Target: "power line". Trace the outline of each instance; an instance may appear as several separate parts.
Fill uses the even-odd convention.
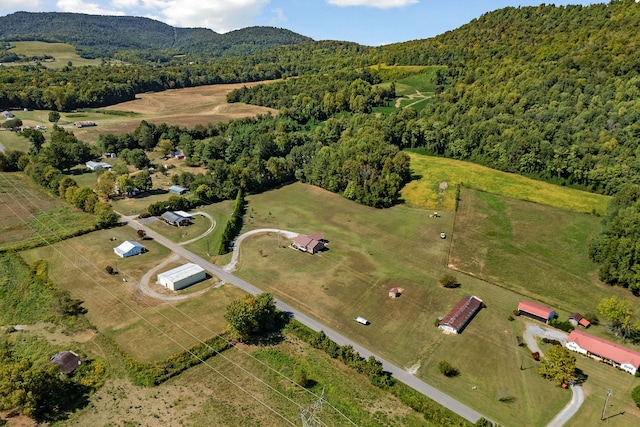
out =
[[[218,338],[223,339],[228,345],[233,346],[243,354],[251,358],[258,363],[287,380],[291,380],[282,373],[278,371],[249,353],[236,346],[226,338],[220,334],[212,330],[178,308],[179,307],[169,306],[174,310],[194,323],[200,326]],[[197,337],[180,325],[168,318],[162,313],[155,311],[160,315],[183,331],[194,339],[200,342],[231,363],[252,377],[261,382],[278,394],[300,407],[302,406],[286,396],[244,368],[238,365]],[[312,391],[305,388],[294,382],[293,383],[299,388],[321,400],[352,425],[358,425],[337,408]],[[106,291],[126,307],[142,318],[142,316],[130,307],[118,297],[98,283],[92,276],[89,277],[101,288]],[[81,258],[83,258],[88,264],[101,271],[98,266],[81,253],[79,253]],[[18,191],[25,195],[18,188],[5,177],[2,177],[8,182]],[[43,239],[49,246],[53,246],[43,238]],[[79,239],[80,244],[86,247]],[[54,222],[61,226],[55,219]],[[18,202],[21,207],[25,207]],[[148,319],[143,319],[148,323]],[[177,343],[174,339],[170,337],[173,341]],[[40,220],[36,218],[40,223]]]
[[[164,331],[155,325],[140,313],[127,304],[121,299],[103,286],[94,278],[85,271],[81,270],[86,275],[104,291],[111,295],[111,296],[158,332],[166,337],[207,367],[213,371],[261,404],[275,414],[291,425],[296,425],[292,421],[244,388],[200,357],[184,346]],[[43,242],[77,267],[79,267],[44,237],[40,236]],[[302,406],[281,393],[260,379],[251,374],[256,379],[266,385],[274,391],[300,407]],[[224,355],[222,357],[247,373],[249,371],[239,366]],[[221,353],[209,346],[203,341],[196,338],[197,340],[206,345],[215,352],[221,356]],[[19,217],[11,207],[7,205],[14,215]],[[28,227],[33,229],[27,222],[21,219]],[[42,222],[37,217],[36,221]],[[156,311],[160,316],[162,314]],[[91,263],[95,268],[95,264]],[[165,317],[169,321],[171,320]]]

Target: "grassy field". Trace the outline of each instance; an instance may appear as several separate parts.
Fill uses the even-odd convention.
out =
[[[245,228],[278,227],[304,233],[323,231],[329,242],[329,251],[312,256],[289,249],[275,234],[266,234],[247,240],[241,250],[238,275],[315,316],[325,323],[401,366],[417,368],[417,375],[505,425],[516,425],[526,418],[532,426],[544,425],[570,400],[570,394],[539,377],[527,349],[516,345],[527,323],[523,320],[509,321],[509,317],[523,296],[556,304],[561,317],[574,310],[594,311],[600,296],[624,291],[602,286],[594,278],[595,267],[586,257],[586,242],[598,230],[599,220],[596,216],[509,199],[471,190],[463,190],[460,211],[454,225],[452,212],[441,211],[441,218],[430,218],[427,211],[400,206],[385,210],[370,209],[347,201],[338,196],[310,186],[295,184],[279,190],[249,197],[250,222]],[[471,275],[457,274],[463,286],[459,289],[447,290],[436,284],[445,271],[450,252],[457,259],[481,255],[485,249],[495,255],[494,269],[503,268],[484,281],[479,273],[470,270]],[[462,296],[469,294],[480,296],[487,305],[460,336],[444,336],[433,326],[437,318],[444,315]],[[496,213],[482,206],[468,208],[471,213],[477,210],[479,219],[474,227],[465,218],[467,207],[474,197],[496,199],[492,205],[505,205]],[[460,368],[461,376],[447,379],[438,372],[437,363],[445,359]],[[389,287],[402,288],[402,296],[394,300],[387,297]],[[629,376],[611,368],[609,375],[625,383]],[[496,396],[501,389],[507,389],[511,399],[500,403]],[[372,323],[367,328],[352,321],[355,316],[363,316]],[[590,386],[599,389],[605,387],[595,375]],[[633,405],[629,398],[619,403],[630,412]],[[458,242],[467,240],[466,253],[461,253]],[[443,230],[451,237],[442,241],[437,235]],[[591,331],[605,336],[604,327]]]
[[[76,52],[76,50],[72,45],[63,43],[52,43],[36,41],[25,41],[19,42],[15,41],[10,43],[13,47],[11,52],[28,57],[36,56],[41,57],[45,55],[54,57],[54,60],[46,60],[41,62],[46,68],[61,68],[68,65],[69,61],[75,66],[100,65],[101,59],[86,59],[79,56]],[[25,65],[21,62],[19,63],[6,63],[5,66],[18,65]]]
[[[427,156],[411,152],[407,152],[411,159],[411,170],[416,179],[407,184],[402,190],[402,197],[408,205],[428,209],[438,209],[453,210],[455,206],[455,186],[462,183],[467,187],[511,198],[519,199],[578,212],[604,214],[610,197],[595,194],[538,181],[517,175],[494,170],[483,166],[451,159]],[[440,183],[446,183],[446,191],[440,191]]]
[[[588,254],[588,244],[601,231],[601,219],[592,215],[583,214],[468,189],[462,189],[450,256],[450,262],[455,268],[548,304],[566,312],[597,312],[596,307],[601,299],[612,294],[628,296],[628,291],[601,284],[597,279],[597,265],[590,261]]]
[[[353,425],[337,411],[342,412],[358,426],[432,426],[419,415],[388,394],[370,385],[366,378],[358,375],[301,342],[288,340],[266,348],[244,346],[224,352],[222,356],[217,356],[158,387],[142,388],[133,386],[126,380],[112,379],[93,397],[91,406],[73,415],[65,426],[112,425],[115,419],[121,425],[168,426],[180,425],[191,426],[255,426],[300,425],[299,416],[302,408],[312,404],[324,388],[326,401],[320,414],[325,426]],[[311,381],[309,392],[296,386],[290,380],[295,366],[303,367]]]
[[[322,231],[329,241],[329,251],[312,256],[289,249],[275,234],[258,236],[245,242],[241,252],[238,275],[280,298],[305,310],[325,323],[401,366],[417,369],[418,376],[441,387],[467,404],[506,425],[513,425],[523,418],[531,420],[531,425],[544,425],[569,400],[570,396],[537,376],[519,369],[522,350],[515,343],[524,328],[524,323],[508,321],[508,317],[521,298],[518,294],[472,277],[460,276],[461,288],[448,291],[437,284],[446,269],[450,240],[439,239],[439,231],[452,232],[453,214],[445,211],[440,218],[430,218],[426,211],[400,206],[385,210],[375,210],[349,202],[338,196],[310,186],[295,184],[279,190],[249,197],[250,228],[279,227],[303,233]],[[434,325],[437,318],[444,315],[465,294],[478,294],[488,305],[460,336],[443,336]],[[454,379],[444,378],[437,370],[438,361],[445,359],[458,366],[463,374]],[[495,397],[499,389],[517,384],[512,402],[507,405],[499,403]],[[391,300],[387,295],[390,287],[402,288],[402,296]],[[366,317],[372,323],[365,328],[352,320],[356,316]],[[492,356],[478,360],[479,354]]]
[[[123,349],[143,361],[158,361],[182,349],[223,331],[225,326],[222,314],[229,303],[244,294],[234,287],[211,288],[204,296],[177,302],[160,302],[144,295],[138,289],[138,282],[147,271],[159,264],[169,256],[169,250],[151,240],[142,241],[148,252],[138,256],[122,259],[113,253],[113,248],[125,240],[136,240],[135,230],[126,226],[93,233],[47,247],[22,252],[23,257],[29,264],[41,258],[49,262],[49,276],[62,288],[70,291],[73,296],[84,301],[83,306],[88,309],[88,318],[103,333],[116,341]],[[113,276],[107,274],[105,269],[109,264],[120,273]],[[152,287],[161,293],[162,288],[152,283]],[[177,294],[184,294],[190,291],[181,291]]]
[[[93,217],[70,206],[46,193],[28,178],[21,174],[15,173],[0,173],[0,214],[3,218],[0,224],[0,249],[6,249],[18,244],[41,244],[43,240],[50,241],[57,241],[62,237],[75,234],[79,230],[92,229],[94,221]]]
[[[446,69],[446,67],[437,66],[421,67],[387,67],[382,67],[381,73],[392,73],[394,69],[422,70],[422,73],[399,79],[394,79],[397,98],[394,106],[380,107],[376,107],[373,111],[381,113],[388,113],[398,108],[404,108],[410,106],[419,111],[431,102],[436,86],[434,83],[437,70],[442,69]],[[391,83],[385,83],[380,86],[389,86]]]

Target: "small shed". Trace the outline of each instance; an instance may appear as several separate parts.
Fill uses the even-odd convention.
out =
[[[80,128],[96,126],[98,125],[93,121],[78,121],[73,123],[76,128]]]
[[[172,185],[174,186],[169,187],[168,191],[171,193],[180,195],[184,194],[188,191],[186,188],[176,185]]]
[[[69,374],[75,371],[76,368],[81,365],[81,359],[78,354],[71,351],[63,351],[58,353],[57,353],[50,357],[50,363],[55,364],[59,366],[59,370],[61,374]]]
[[[522,315],[546,323],[551,319],[556,317],[556,311],[548,307],[529,301],[521,301],[518,306],[518,312]]]
[[[122,258],[125,258],[143,253],[147,251],[145,247],[139,243],[132,241],[126,241],[121,244],[118,247],[114,248],[114,253],[115,253]]]
[[[576,312],[577,313],[574,313],[570,314],[568,319],[571,324],[575,326],[579,325],[585,328],[587,328],[590,326],[590,322],[586,319],[580,314]]]
[[[88,169],[95,171],[99,169],[111,170],[112,166],[108,163],[104,162],[89,161],[85,163]]]
[[[206,273],[204,269],[198,265],[193,263],[188,263],[181,266],[165,272],[158,274],[158,283],[163,286],[174,291],[182,289],[206,279]]]
[[[392,298],[396,298],[400,296],[400,292],[398,288],[394,287],[389,290],[389,297]]]

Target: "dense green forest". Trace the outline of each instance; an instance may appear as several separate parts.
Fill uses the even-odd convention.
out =
[[[79,54],[86,58],[112,57],[116,52],[127,51],[143,51],[157,58],[168,57],[181,53],[198,53],[213,56],[247,55],[272,47],[312,41],[311,39],[288,30],[269,27],[253,27],[220,34],[206,28],[177,28],[149,18],[120,16],[103,16],[72,13],[52,12],[33,13],[27,12],[17,12],[0,18],[0,40],[9,41],[31,40],[68,43],[76,46]]]
[[[640,184],[639,140],[640,136],[640,62],[639,41],[640,4],[627,0],[588,6],[509,7],[488,13],[460,28],[433,38],[373,48],[346,42],[305,42],[263,50],[254,54],[220,58],[202,52],[160,62],[147,50],[126,49],[113,54],[135,59],[135,66],[67,67],[56,72],[39,67],[0,68],[0,108],[22,106],[63,110],[108,104],[133,98],[139,92],[216,83],[284,79],[279,83],[240,89],[229,95],[229,102],[240,101],[277,108],[280,115],[214,127],[175,131],[171,142],[191,153],[193,162],[208,166],[212,172],[193,181],[198,189],[214,198],[229,198],[239,187],[252,193],[295,179],[313,183],[374,207],[395,204],[399,187],[408,179],[400,149],[421,147],[428,153],[471,161],[498,169],[605,194],[616,195],[625,183]],[[395,93],[394,82],[401,78],[380,65],[442,65],[433,82],[441,89],[419,113],[409,108],[389,113],[373,113],[376,107],[390,106]],[[161,134],[137,146],[135,134],[100,141],[114,146],[114,150],[149,150],[161,141]],[[608,263],[601,277],[609,283],[631,287],[630,275],[619,270],[626,263]],[[604,263],[603,248],[599,241],[593,259]],[[247,44],[260,33],[243,32]],[[131,156],[143,161],[138,151]]]

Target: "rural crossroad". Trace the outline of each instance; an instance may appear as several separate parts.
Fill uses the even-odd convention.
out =
[[[382,363],[384,370],[391,373],[395,378],[466,419],[474,423],[483,416],[483,415],[421,380],[405,370],[378,356],[344,336],[278,299],[275,299],[276,307],[282,311],[292,313],[295,319],[315,331],[323,331],[332,340],[340,345],[351,345],[362,357],[367,358],[373,356]],[[144,230],[146,235],[191,262],[200,266],[226,283],[232,284],[250,294],[255,295],[263,292],[259,288],[239,278],[220,267],[211,263],[136,221],[131,217],[123,217],[128,225],[137,230]],[[284,234],[288,232],[279,230]]]

